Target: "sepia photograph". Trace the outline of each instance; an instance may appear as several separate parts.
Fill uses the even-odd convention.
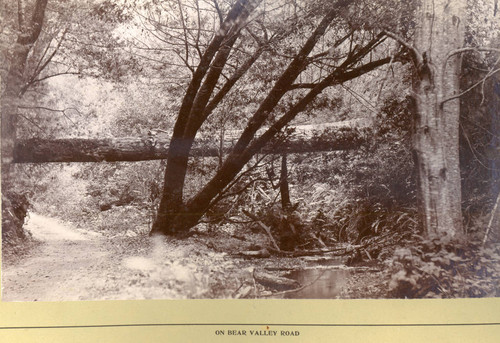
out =
[[[447,299],[500,297],[500,15],[497,0],[0,0],[2,265],[1,270],[1,302],[44,302],[98,300],[243,299],[351,299]],[[301,332],[289,329],[282,331],[291,337]]]

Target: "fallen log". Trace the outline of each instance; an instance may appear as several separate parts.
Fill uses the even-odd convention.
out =
[[[295,289],[302,286],[298,281],[294,280],[284,277],[276,276],[272,274],[261,271],[254,270],[253,275],[254,279],[260,284],[268,288],[269,288],[281,291]]]
[[[166,159],[168,155],[169,145],[169,139],[150,136],[143,137],[130,137],[91,139],[77,138],[55,139],[48,139],[34,138],[16,141],[14,151],[14,163],[78,162],[95,162],[140,161]],[[359,128],[340,127],[321,130],[304,132],[292,135],[285,140],[272,142],[261,150],[261,153],[273,154],[290,153],[302,153],[356,149],[367,140],[369,131],[365,128]],[[191,156],[206,157],[216,157],[220,155],[220,144],[214,140],[204,139],[195,142],[190,152]],[[235,141],[227,139],[223,145],[223,152],[229,151]]]

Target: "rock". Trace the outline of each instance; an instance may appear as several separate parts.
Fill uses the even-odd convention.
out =
[[[271,288],[275,290],[282,291],[295,289],[301,287],[301,285],[298,281],[294,280],[284,277],[276,276],[272,274],[260,271],[254,271],[253,276],[256,281],[262,285],[266,287]]]
[[[137,237],[137,233],[129,229],[129,230],[126,231],[125,236],[128,237]]]
[[[267,258],[271,256],[269,251],[265,248],[262,248],[262,249],[255,251],[246,251],[240,252],[240,256],[241,255],[248,257],[265,258]]]

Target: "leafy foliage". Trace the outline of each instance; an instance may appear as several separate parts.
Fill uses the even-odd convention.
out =
[[[26,195],[20,192],[12,191],[8,192],[2,192],[2,205],[11,210],[6,211],[2,220],[2,240],[4,249],[8,249],[12,246],[27,238],[27,235],[24,230],[19,230],[24,224],[30,204]]]
[[[392,276],[389,286],[390,296],[413,298],[445,298],[470,297],[499,296],[500,292],[499,284],[500,278],[500,245],[492,245],[484,248],[478,240],[472,240],[468,237],[457,237],[452,239],[448,236],[440,236],[424,238],[415,236],[411,244],[396,250],[393,257],[387,262],[392,272]]]
[[[483,215],[492,208],[493,204],[500,189],[500,155],[499,151],[500,139],[497,133],[499,129],[500,118],[498,111],[500,104],[500,80],[497,74],[485,80],[482,87],[477,87],[469,91],[466,98],[461,102],[460,147],[460,157],[462,180],[462,193],[465,222],[470,229],[474,229],[473,223],[474,219]],[[487,76],[485,71],[496,67],[491,60],[493,55],[475,53],[464,56],[463,64],[462,88],[466,89],[477,83],[479,78]]]

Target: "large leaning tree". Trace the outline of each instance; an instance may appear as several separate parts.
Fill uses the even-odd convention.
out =
[[[190,68],[192,73],[179,109],[170,143],[164,179],[164,186],[156,219],[151,233],[175,234],[184,232],[193,227],[213,204],[221,193],[231,187],[246,164],[301,112],[311,105],[317,96],[327,88],[354,79],[392,60],[386,44],[380,53],[376,48],[385,44],[386,36],[369,22],[362,19],[365,15],[378,23],[382,18],[375,18],[380,8],[367,2],[351,0],[323,1],[312,1],[290,3],[286,1],[272,3],[277,8],[285,8],[292,3],[295,7],[290,16],[296,21],[289,21],[284,11],[269,15],[269,2],[253,0],[237,0],[223,16],[215,1],[220,18],[220,24],[202,50],[196,40],[199,36],[192,34],[183,23],[182,29],[185,37],[196,37],[193,45],[183,41],[186,65],[191,59],[190,47],[196,51],[195,65]],[[272,65],[271,76],[256,96],[258,101],[247,117],[241,134],[212,178],[195,194],[189,197],[184,194],[189,155],[198,131],[225,98],[229,97],[236,84],[258,79],[254,76],[264,69],[268,63]],[[292,46],[278,48],[284,42]],[[182,15],[182,4],[178,1],[179,11]]]

